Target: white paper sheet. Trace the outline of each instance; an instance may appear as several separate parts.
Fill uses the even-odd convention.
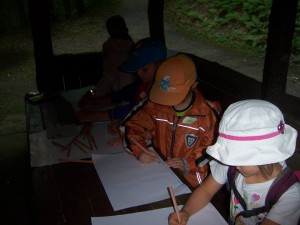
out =
[[[97,172],[104,187],[107,195],[115,211],[122,209],[154,202],[169,198],[167,187],[172,186],[175,195],[178,195],[187,193],[191,193],[190,189],[174,174],[172,170],[163,163],[159,163],[157,162],[149,164],[142,164],[133,156],[127,153],[119,153],[121,154],[99,155],[92,154],[92,158]]]
[[[129,214],[119,215],[104,217],[91,217],[92,225],[119,225],[117,224],[126,225],[168,225],[168,215],[173,211],[173,207],[168,207],[170,208],[165,208],[147,211]],[[192,216],[188,221],[187,225],[197,225],[201,224],[206,225],[227,225],[226,221],[223,218],[214,207],[210,202],[206,207]]]
[[[95,86],[89,86],[83,88],[66,91],[61,92],[60,95],[64,98],[69,102],[70,102],[75,112],[81,111],[79,106],[78,103],[81,98],[87,91],[95,88]],[[122,102],[120,103],[110,103],[106,105],[103,105],[103,107],[97,109],[99,110],[107,110],[112,109],[118,106],[124,106],[129,104],[129,102]]]
[[[37,167],[55,164],[59,162],[60,159],[79,159],[90,158],[92,153],[95,154],[114,154],[124,152],[124,148],[120,146],[121,147],[111,147],[107,145],[107,142],[119,136],[118,134],[114,135],[110,134],[107,130],[108,122],[101,123],[97,123],[93,124],[92,130],[92,134],[96,143],[97,147],[87,151],[88,152],[84,152],[74,145],[71,145],[70,153],[68,157],[67,151],[61,151],[61,147],[58,147],[52,144],[52,140],[62,145],[66,145],[77,135],[63,138],[51,139],[47,139],[47,131],[35,133],[29,135],[30,146],[31,162],[31,167]],[[78,126],[73,128],[76,135],[81,131],[82,126]]]
[[[88,90],[93,89],[96,87],[94,86],[89,86],[87,87],[66,91],[61,92],[60,95],[66,99],[67,101],[71,103],[74,110],[76,112],[80,110],[80,106],[79,108],[78,103],[81,98]]]

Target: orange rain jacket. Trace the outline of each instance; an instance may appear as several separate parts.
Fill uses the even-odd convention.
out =
[[[193,187],[196,187],[199,183],[196,172],[200,173],[202,179],[206,178],[208,171],[208,164],[201,167],[197,166],[197,159],[202,156],[209,145],[213,144],[217,136],[218,126],[218,119],[212,109],[199,91],[196,89],[195,94],[196,96],[195,101],[191,109],[189,109],[183,117],[178,117],[172,109],[171,107],[157,104],[147,100],[142,106],[134,112],[124,121],[125,127],[125,146],[136,158],[142,150],[135,144],[129,141],[131,138],[135,140],[144,147],[147,148],[146,141],[146,129],[150,132],[152,138],[151,141],[154,148],[162,154],[165,158],[185,158],[188,164],[189,172],[184,176]]]

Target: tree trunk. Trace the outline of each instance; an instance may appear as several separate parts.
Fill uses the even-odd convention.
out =
[[[76,2],[76,7],[77,13],[79,16],[83,14],[84,12],[85,14],[85,8],[83,0],[78,0],[74,1]]]

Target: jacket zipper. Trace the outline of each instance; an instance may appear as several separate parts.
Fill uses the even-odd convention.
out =
[[[173,118],[174,123],[173,121],[172,134],[172,139],[170,151],[170,157],[173,158],[174,146],[175,141],[175,137],[177,125],[180,119],[180,116],[179,118],[175,116],[173,117],[174,119]],[[176,118],[176,123],[175,121]]]

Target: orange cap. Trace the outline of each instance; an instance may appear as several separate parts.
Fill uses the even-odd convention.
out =
[[[163,105],[173,106],[178,104],[182,102],[188,93],[191,87],[196,80],[197,75],[195,65],[191,58],[183,54],[177,54],[166,59],[159,67],[156,73],[155,81],[151,89],[149,97],[152,102]]]

